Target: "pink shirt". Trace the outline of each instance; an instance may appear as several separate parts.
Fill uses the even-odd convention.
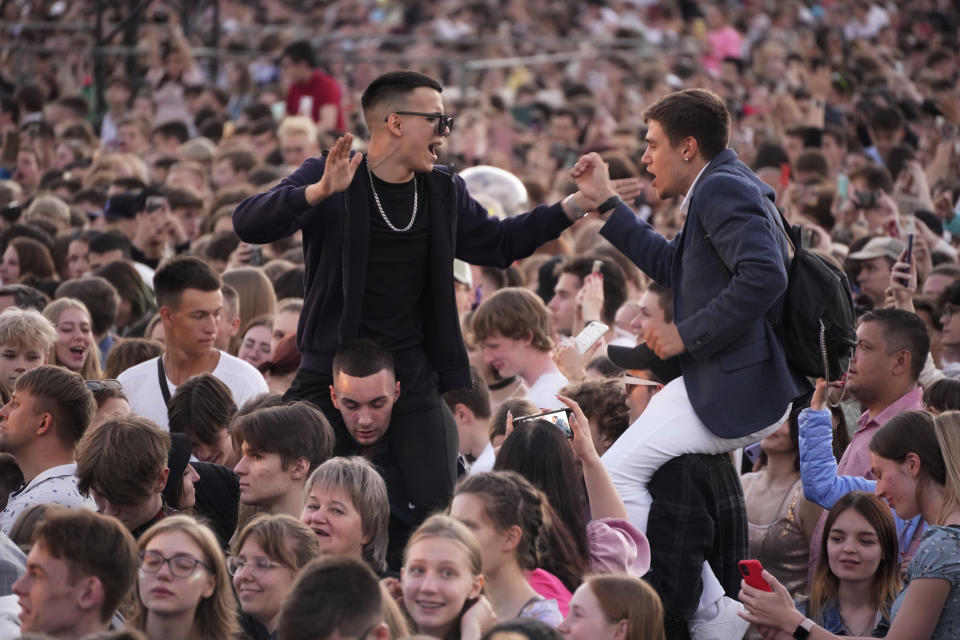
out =
[[[869,443],[874,433],[891,418],[906,411],[923,409],[921,388],[917,387],[902,396],[871,419],[868,412],[863,412],[858,421],[859,428],[853,435],[850,443],[838,464],[838,475],[862,476],[871,479],[875,479],[871,471]]]
[[[532,571],[525,572],[528,584],[541,596],[546,599],[555,599],[564,618],[569,614],[569,602],[572,596],[570,592],[557,577],[543,569],[538,568]]]
[[[703,64],[709,72],[714,73],[719,71],[722,61],[728,57],[737,59],[741,58],[742,36],[736,29],[728,25],[720,29],[708,32],[706,37],[708,46],[708,52],[703,59]]]

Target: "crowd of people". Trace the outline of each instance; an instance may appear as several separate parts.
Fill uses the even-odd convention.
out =
[[[125,3],[0,1],[0,637],[339,639],[397,638],[625,640],[872,637],[946,640],[960,633],[960,132],[960,11],[950,0],[793,2],[363,3],[219,2],[219,13],[155,1],[135,10],[136,51],[97,49],[74,24],[123,21]],[[805,248],[845,272],[854,293],[856,347],[846,369],[815,380],[799,375],[780,337],[792,256]],[[216,66],[200,58],[213,19],[221,32]],[[802,229],[798,248],[784,234],[780,213]]]

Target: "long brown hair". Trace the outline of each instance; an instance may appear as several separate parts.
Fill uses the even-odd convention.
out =
[[[901,589],[898,543],[894,520],[889,506],[873,494],[854,490],[838,500],[830,510],[825,521],[820,548],[820,555],[811,587],[808,614],[815,621],[819,620],[827,604],[838,597],[839,578],[829,569],[828,544],[830,532],[836,519],[848,509],[853,509],[869,523],[876,533],[882,554],[880,563],[875,573],[871,590],[871,604],[885,616],[889,616],[892,602]]]
[[[201,548],[204,556],[203,560],[216,581],[212,596],[201,600],[196,610],[193,628],[201,638],[229,638],[237,636],[240,631],[236,604],[231,581],[220,545],[213,531],[189,516],[177,515],[162,519],[148,529],[138,541],[139,550],[143,551],[155,536],[170,532],[182,532]],[[134,614],[128,626],[144,631],[147,619],[147,611],[139,592],[139,584],[134,589]]]
[[[944,508],[951,503],[956,503],[955,489],[947,491],[947,467],[934,417],[923,411],[907,411],[893,417],[872,436],[869,447],[870,451],[883,458],[902,464],[906,459],[908,454],[913,453],[919,458],[920,466],[917,477],[916,499],[919,505],[923,503],[923,493],[927,482],[932,482],[945,488]],[[946,421],[955,422],[956,417],[948,417]]]
[[[615,624],[622,620],[627,620],[627,632],[624,640],[665,640],[662,603],[656,591],[642,579],[624,574],[605,574],[587,578],[586,583],[597,599],[603,612],[610,623]]]

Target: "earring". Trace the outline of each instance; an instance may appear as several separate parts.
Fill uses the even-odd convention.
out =
[[[685,162],[689,162],[690,160],[690,158],[688,157],[684,157],[683,160]]]

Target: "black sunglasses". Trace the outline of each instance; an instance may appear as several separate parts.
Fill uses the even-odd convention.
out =
[[[445,136],[450,134],[452,130],[454,122],[454,117],[446,115],[442,113],[430,113],[410,111],[396,111],[395,113],[399,115],[411,115],[423,117],[430,121],[437,120],[437,135],[441,136]],[[389,119],[386,117],[385,122]]]

